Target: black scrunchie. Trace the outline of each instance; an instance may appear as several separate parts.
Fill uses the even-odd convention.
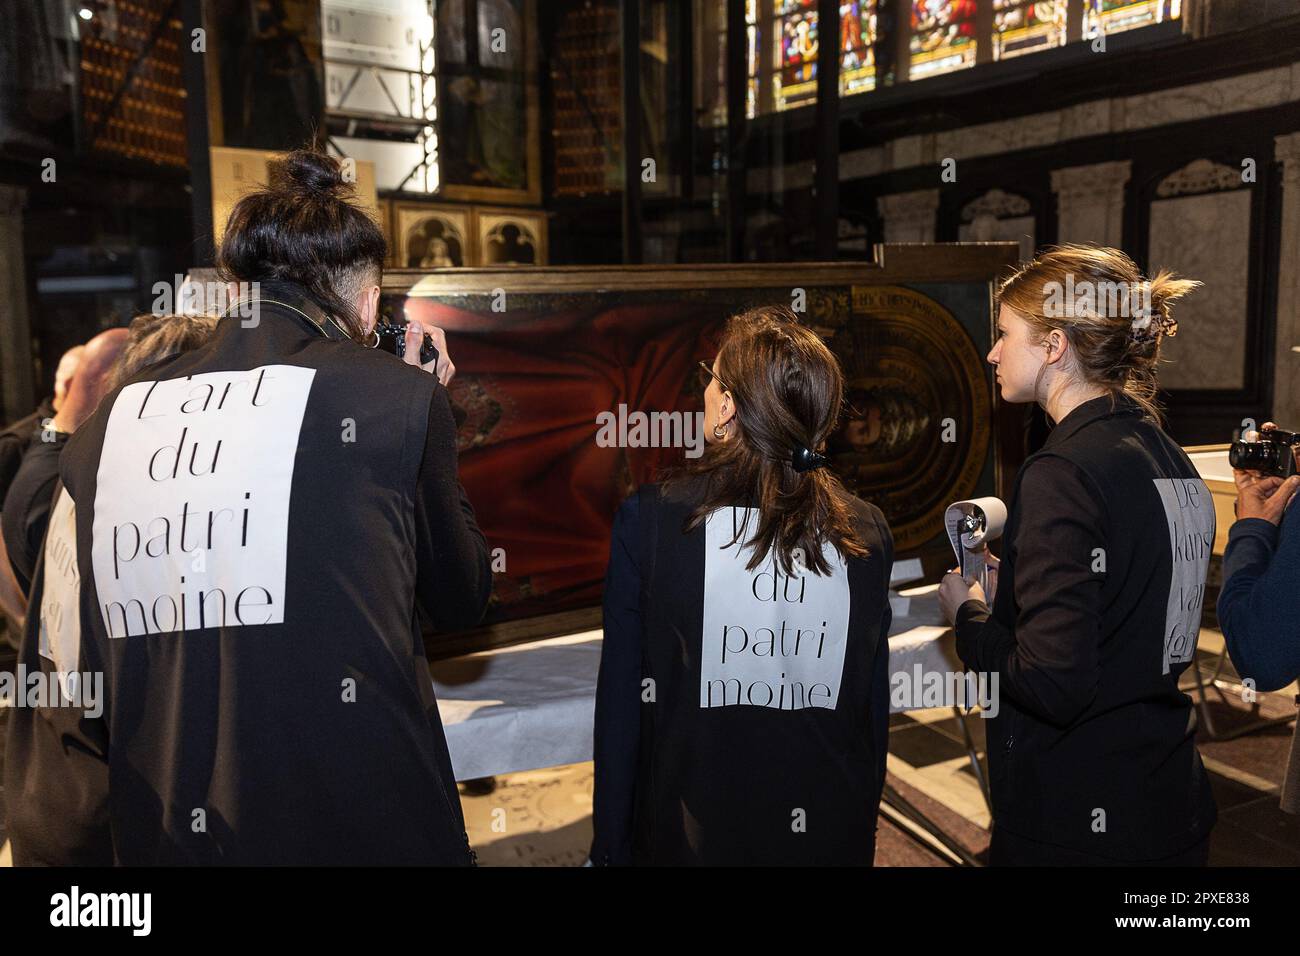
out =
[[[806,447],[798,447],[794,451],[790,460],[795,471],[802,473],[828,465],[829,459],[824,455],[818,453]]]

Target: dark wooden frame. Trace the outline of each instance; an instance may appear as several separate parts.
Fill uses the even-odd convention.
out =
[[[706,265],[566,266],[495,268],[467,268],[429,272],[407,269],[386,270],[382,286],[383,294],[407,294],[418,283],[421,293],[456,295],[486,294],[503,287],[507,292],[622,291],[649,290],[680,287],[735,288],[771,286],[771,275],[781,264],[723,263]],[[802,262],[785,264],[808,286],[831,285],[978,281],[997,274],[1018,261],[1018,247],[1013,242],[972,242],[947,244],[909,243],[877,244],[872,262]],[[939,248],[949,253],[958,251],[962,261],[935,255]]]
[[[642,240],[643,234],[640,166],[642,155],[640,139],[641,121],[641,104],[640,37],[641,21],[639,0],[620,0],[622,133],[624,168],[624,186],[622,194],[622,209],[623,261],[631,265],[642,262]]]
[[[962,160],[957,183],[940,184],[935,166],[923,166],[840,183],[841,201],[865,208],[875,197],[924,188],[941,188],[935,235],[939,241],[956,241],[961,207],[991,187],[999,187],[1028,197],[1034,207],[1039,248],[1058,240],[1057,198],[1051,191],[1050,170],[1114,161],[1130,161],[1132,170],[1125,191],[1121,244],[1145,270],[1149,230],[1149,199],[1161,179],[1197,158],[1209,158],[1237,168],[1244,157],[1257,159],[1257,183],[1243,188],[1252,189],[1247,354],[1246,385],[1240,390],[1184,390],[1162,393],[1169,433],[1182,444],[1206,444],[1230,439],[1243,418],[1266,416],[1272,404],[1276,355],[1276,315],[1279,272],[1289,264],[1279,262],[1283,189],[1275,157],[1274,136],[1300,129],[1300,103],[1289,103],[1258,110],[1165,125],[1118,134],[1105,134],[1023,151]]]
[[[637,291],[669,288],[770,288],[774,271],[782,269],[780,264],[720,264],[693,266],[575,266],[454,269],[434,272],[400,269],[385,272],[382,289],[384,295],[405,295],[418,285],[420,294],[456,296],[489,294],[500,288],[510,293],[544,292]],[[871,262],[813,262],[787,264],[808,287],[927,282],[989,282],[990,341],[995,333],[992,310],[995,279],[1018,261],[1018,245],[1008,242],[958,244],[944,247],[946,255],[937,255],[933,244],[877,244]],[[499,623],[452,635],[428,638],[427,649],[431,657],[442,658],[600,627],[600,608],[594,607]],[[992,397],[993,425],[991,437],[996,493],[1005,496],[1025,453],[1021,410],[1003,403],[995,391]]]
[[[1166,176],[1202,157],[1239,170],[1243,157],[1256,159],[1257,182],[1239,188],[1250,189],[1250,249],[1255,250],[1279,250],[1282,187],[1274,161],[1274,143],[1268,127],[1247,115],[1213,120],[1214,137],[1207,137],[1203,122],[1162,128],[1147,148],[1133,150],[1133,167],[1126,199],[1124,244],[1145,271],[1149,267],[1150,209],[1158,185]],[[1249,256],[1244,381],[1241,389],[1209,389],[1181,390],[1164,393],[1169,429],[1182,444],[1203,444],[1230,439],[1244,417],[1262,421],[1268,414],[1272,403],[1275,363],[1278,269],[1285,266],[1262,255]]]
[[[508,204],[537,205],[542,199],[542,168],[540,156],[540,115],[538,72],[539,25],[535,0],[524,0],[523,14],[526,36],[524,64],[520,74],[496,68],[480,66],[477,60],[477,0],[465,0],[467,57],[465,64],[453,64],[440,59],[437,69],[439,98],[444,95],[443,90],[448,80],[461,74],[492,79],[515,79],[522,75],[525,93],[527,186],[522,189],[454,183],[442,180],[437,192],[430,195],[393,193],[392,198],[425,198],[435,200],[452,200]],[[441,118],[437,124],[441,141]]]
[[[993,189],[1000,189],[1006,193],[1022,197],[1029,202],[1034,220],[1035,244],[1040,247],[1046,244],[1046,237],[1056,235],[1056,201],[1051,189],[1050,172],[1045,168],[1037,168],[1018,178],[1014,187],[1008,187],[1006,175],[995,169],[977,167],[973,170],[963,162],[963,171],[957,182],[941,190],[936,222],[936,240],[942,242],[959,242],[962,210],[970,203]]]

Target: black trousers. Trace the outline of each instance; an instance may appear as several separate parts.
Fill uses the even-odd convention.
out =
[[[1053,845],[1041,843],[1010,833],[995,827],[991,838],[989,866],[1079,866],[1205,867],[1208,861],[1210,840],[1209,836],[1192,848],[1169,857],[1150,861],[1124,862]]]

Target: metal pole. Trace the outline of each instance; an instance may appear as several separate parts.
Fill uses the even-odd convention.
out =
[[[818,0],[818,33],[816,129],[815,194],[816,250],[819,260],[830,261],[837,257],[839,208],[838,184],[839,124],[840,12],[840,0]]]
[[[727,216],[726,253],[728,262],[741,262],[744,258],[744,237],[746,214],[746,181],[744,163],[744,145],[747,123],[746,111],[747,75],[747,37],[744,0],[727,0],[726,13],[726,61],[727,135]]]
[[[198,267],[211,266],[216,258],[213,232],[208,103],[205,63],[205,56],[218,56],[215,48],[204,54],[193,51],[191,45],[194,30],[203,28],[202,0],[181,0],[182,30],[182,76],[186,92],[186,133],[191,185],[192,228],[195,241],[192,252],[192,265]]]
[[[640,136],[641,119],[640,90],[640,0],[621,0],[622,107],[624,186],[622,201],[623,261],[628,264],[642,263],[641,155]]]

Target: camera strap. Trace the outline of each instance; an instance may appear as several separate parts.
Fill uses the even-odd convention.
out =
[[[223,313],[222,317],[228,316],[239,307],[255,306],[260,303],[279,306],[297,314],[315,331],[323,337],[333,340],[351,340],[352,337],[335,318],[319,310],[321,318],[317,318],[298,306],[280,299],[260,294],[251,297],[238,299],[231,303]]]

